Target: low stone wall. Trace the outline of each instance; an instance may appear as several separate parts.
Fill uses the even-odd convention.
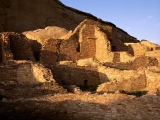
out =
[[[147,80],[146,86],[148,87],[152,87],[156,88],[160,87],[160,70],[154,70],[156,71],[152,70],[154,71],[147,70],[145,71],[146,77],[146,82]]]
[[[145,56],[154,57],[158,60],[158,66],[160,66],[160,50],[156,50],[154,51],[147,52],[146,51]]]
[[[54,77],[58,83],[60,83],[66,85],[81,85],[96,86],[101,83],[100,82],[99,73],[98,73],[96,68],[88,67],[79,67],[75,65],[57,65],[57,66],[52,68],[52,70]]]
[[[138,90],[146,87],[146,79],[144,71],[140,72],[142,71],[126,70],[120,70],[112,68],[109,68],[102,66],[98,68],[98,72],[101,73],[103,73],[104,76],[100,76],[101,83],[103,83],[105,84],[102,84],[98,87],[97,92],[102,91],[110,91],[125,90],[130,91],[134,90]],[[106,83],[104,83],[105,81]]]
[[[5,64],[1,64],[0,69],[0,80],[5,81],[10,81],[27,82],[39,82],[54,81],[51,71],[43,66],[43,65],[36,63],[34,63],[30,61],[12,61],[10,62]]]
[[[107,62],[102,65],[115,68],[122,70],[136,70],[143,67],[153,66],[157,66],[158,64],[158,60],[156,58],[152,57],[144,56],[139,56],[141,57],[134,58],[134,59],[133,61],[123,62],[116,62],[118,63],[111,62]]]
[[[97,92],[114,92],[119,90],[132,91],[136,91],[141,90],[145,88],[155,88],[153,89],[160,87],[160,73],[159,73],[160,71],[155,70],[155,71],[147,69],[135,70],[120,70],[112,68],[109,68],[102,66],[98,68],[98,72],[101,73],[103,73],[104,74],[100,76],[100,81],[102,84],[98,86]]]

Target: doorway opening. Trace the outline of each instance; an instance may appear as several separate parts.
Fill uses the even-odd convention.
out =
[[[81,47],[80,43],[78,43],[76,50],[76,52],[81,52],[80,46]]]
[[[88,80],[84,80],[84,85],[87,86],[88,84]]]

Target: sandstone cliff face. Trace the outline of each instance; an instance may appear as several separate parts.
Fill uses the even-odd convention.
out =
[[[0,2],[0,18],[1,16],[0,23],[0,31],[13,31],[20,32],[24,31],[37,29],[44,28],[47,26],[56,26],[63,27],[69,30],[72,29],[73,29],[82,21],[86,18],[87,18],[87,15],[85,15],[82,13],[76,13],[75,10],[73,10],[67,7],[57,0],[2,0]]]
[[[58,0],[10,0],[1,0],[0,3],[0,32],[8,31],[21,32],[38,29],[44,28],[48,26],[57,26],[62,27],[68,30],[74,30],[78,25],[81,22],[86,19],[91,19],[95,21],[98,21],[104,24],[107,24],[114,27],[117,30],[123,31],[119,28],[117,29],[115,25],[114,24],[109,22],[105,22],[92,15],[91,14],[82,12],[73,8],[68,7],[66,6]],[[128,34],[124,31],[123,30],[124,34]]]

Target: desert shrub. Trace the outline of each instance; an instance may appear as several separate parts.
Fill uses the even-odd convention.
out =
[[[126,91],[123,90],[119,92],[125,94],[129,95],[133,95],[137,97],[140,97],[148,93],[148,91]]]
[[[96,90],[98,86],[99,85],[95,86],[92,86],[82,85],[77,86],[83,91],[96,91]]]
[[[156,70],[158,71],[153,71],[156,73],[160,73],[160,70]]]
[[[152,72],[156,73],[160,73],[160,70],[149,70]]]
[[[120,71],[128,70],[124,68],[119,68]]]

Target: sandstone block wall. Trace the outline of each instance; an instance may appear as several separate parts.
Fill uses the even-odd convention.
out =
[[[1,62],[5,62],[11,60],[13,60],[13,53],[11,52],[10,45],[9,34],[7,33],[1,33],[0,35],[0,39],[1,47],[0,45],[1,49],[1,52],[0,50],[1,56],[0,60],[1,58]]]
[[[10,47],[12,54],[13,52],[14,60],[30,60],[34,61],[35,59],[33,55],[33,51],[31,49],[31,45],[30,41],[26,38],[24,37],[26,36],[16,34],[14,35],[15,34],[9,36],[10,42]]]
[[[123,34],[122,35],[117,37],[117,35],[112,34],[112,27],[108,25],[105,25],[101,26],[101,24],[97,22],[90,20],[85,20],[73,31],[67,39],[51,39],[47,40],[45,44],[42,44],[41,59],[42,63],[49,64],[47,65],[53,64],[56,62],[65,60],[74,61],[74,62],[80,59],[95,58],[102,63],[107,62],[121,62],[133,60],[134,58],[126,52],[112,52],[114,51],[112,47],[116,47],[116,51],[123,51],[127,48],[124,44],[124,43],[119,37],[125,38],[126,34],[122,33],[124,32],[119,32]],[[137,42],[135,38],[131,37],[133,39],[128,39],[131,41]],[[113,38],[115,39],[113,43]],[[121,44],[123,45],[118,45]]]
[[[158,60],[155,58],[153,57],[141,56],[139,57],[131,57],[132,59],[133,60],[129,59],[128,62],[126,58],[125,60],[126,60],[124,63],[123,61],[117,62],[112,61],[114,62],[107,62],[102,65],[115,68],[122,70],[135,70],[146,67],[151,66],[157,66],[158,64]],[[121,60],[122,60],[127,57],[123,56]]]
[[[8,63],[4,64],[0,66],[0,80],[5,81],[9,81],[26,82],[41,82],[54,81],[51,71],[43,66],[39,64],[25,61],[11,61]]]
[[[102,62],[106,62],[108,58],[108,55],[111,50],[111,46],[109,41],[107,37],[100,29],[101,28],[96,27],[98,28],[95,28],[95,37],[97,38],[96,41],[96,52],[95,57],[98,61]]]
[[[147,46],[140,43],[126,43],[126,44],[128,47],[128,51],[131,55],[136,56],[146,55],[145,54],[145,52],[152,50]]]
[[[132,91],[142,89],[146,87],[146,76],[144,72],[144,71],[125,70],[120,70],[112,68],[107,68],[103,66],[102,66],[98,68],[98,72],[105,74],[102,76],[100,76],[100,80],[102,84],[98,87],[97,91],[100,92],[104,91],[109,92],[113,91],[122,90]],[[107,83],[104,83],[105,82]]]
[[[146,75],[147,87],[157,88],[160,87],[160,70],[156,71],[153,70],[153,71],[146,70],[145,73]]]
[[[1,61],[5,62],[11,60],[30,60],[34,61],[35,60],[32,49],[31,48],[31,44],[29,40],[24,36],[20,34],[16,33],[10,33],[12,32],[8,33],[7,32],[5,33],[1,33],[0,38],[2,51],[1,52],[2,59]]]
[[[126,43],[124,44],[128,47],[128,51],[131,55],[136,56],[146,55],[145,54],[145,53],[151,51],[155,51],[156,49],[157,47],[158,49],[158,45],[157,45],[146,40],[143,40],[139,43]]]
[[[67,85],[80,85],[97,86],[99,84],[100,84],[99,74],[95,68],[85,67],[77,67],[70,65],[59,65],[56,67],[52,68],[52,70],[54,77],[58,83],[64,84]]]
[[[154,51],[150,51],[145,53],[145,56],[154,57],[158,60],[158,66],[160,66],[160,50],[156,50]]]
[[[3,81],[16,81],[17,79],[17,68],[18,70],[17,66],[4,66],[0,65],[0,80]]]
[[[98,68],[98,72],[101,73],[103,73],[102,75],[100,74],[100,82],[103,84],[100,84],[97,90],[97,92],[114,92],[118,90],[132,91],[145,90],[143,89],[148,90],[155,89],[160,87],[160,83],[159,85],[160,80],[159,78],[160,76],[159,69],[152,67],[147,68],[138,70],[120,70],[112,68],[109,68],[102,66]]]

